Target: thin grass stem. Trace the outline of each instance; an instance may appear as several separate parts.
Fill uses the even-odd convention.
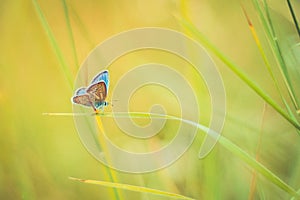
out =
[[[295,27],[299,37],[300,39],[300,30],[298,21],[296,16],[292,5],[290,1],[291,0],[287,0],[287,3],[291,14],[295,25]]]

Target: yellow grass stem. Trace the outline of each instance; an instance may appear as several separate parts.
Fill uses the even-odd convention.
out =
[[[105,137],[104,134],[105,133],[104,131],[102,122],[101,117],[98,110],[96,110],[95,113],[95,118],[97,123],[98,133],[98,140],[99,142],[105,157],[105,159],[110,167],[111,164],[111,157],[109,149],[107,147],[104,137]],[[109,167],[107,167],[108,174],[109,174],[111,179],[113,183],[118,182],[117,176],[114,170]],[[122,198],[119,191],[115,188],[114,191],[116,198],[121,200]]]

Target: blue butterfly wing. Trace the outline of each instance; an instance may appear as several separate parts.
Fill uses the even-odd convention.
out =
[[[76,96],[77,94],[77,96],[86,94],[86,88],[82,87],[80,88],[78,88],[75,93]]]
[[[94,80],[92,80],[90,85],[92,85],[98,83],[102,81],[105,83],[106,87],[106,92],[108,92],[109,84],[109,74],[108,70],[105,70],[101,72],[92,79]]]

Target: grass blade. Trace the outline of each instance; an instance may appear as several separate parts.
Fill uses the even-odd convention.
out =
[[[286,87],[288,91],[288,93],[297,111],[299,107],[297,100],[295,96],[295,92],[292,84],[290,76],[288,72],[287,66],[282,54],[282,51],[279,45],[278,38],[275,32],[271,18],[270,12],[266,1],[265,0],[263,1],[264,5],[264,12],[263,10],[259,4],[258,0],[253,0],[253,2],[256,8],[265,30],[268,40],[273,51],[276,59],[279,64],[280,68],[279,68],[283,78]]]
[[[297,121],[290,107],[286,101],[281,91],[280,90],[278,82],[275,77],[266,55],[263,49],[260,41],[257,35],[255,28],[252,23],[244,7],[242,5],[242,8],[247,20],[249,28],[255,41],[258,48],[262,57],[266,67],[269,72],[277,90],[279,94],[281,99],[285,106],[288,112],[288,113],[293,120]],[[297,107],[297,104],[295,99],[293,98],[292,99],[294,103],[295,107]],[[299,135],[300,135],[300,131],[298,128],[297,130]],[[293,97],[293,95],[291,96]]]
[[[299,37],[300,39],[300,30],[297,18],[294,11],[293,7],[290,1],[291,0],[287,0],[288,6],[294,22],[295,26],[296,29]]]
[[[76,51],[76,47],[75,43],[72,29],[70,20],[68,8],[67,4],[65,0],[61,0],[63,5],[64,11],[65,16],[68,30],[69,37],[71,41],[72,48],[75,64],[77,68],[77,70],[79,69],[78,58]]]
[[[268,180],[280,188],[296,198],[300,198],[300,194],[299,194],[290,186],[263,165],[253,158],[247,153],[235,144],[228,139],[205,126],[192,121],[191,121],[173,116],[168,115],[164,115],[152,113],[136,112],[119,112],[117,113],[87,113],[86,117],[87,116],[92,116],[96,115],[100,117],[118,117],[122,118],[126,117],[141,118],[145,118],[168,119],[180,121],[189,124],[198,128],[198,129],[203,131],[211,137],[218,138],[218,142],[224,147],[236,156],[262,175]],[[112,187],[114,183],[110,183],[110,184],[106,186]],[[137,190],[132,190],[135,191]]]
[[[219,142],[221,144],[229,150],[235,155],[237,156],[246,163],[269,180],[270,181],[291,195],[297,198],[300,198],[300,195],[290,186],[277,176],[268,169],[263,165],[257,161],[244,151],[234,144],[229,140],[222,136],[221,135]]]
[[[100,145],[102,149],[106,154],[105,154],[106,156],[105,157],[109,165],[111,164],[111,156],[108,150],[106,143],[104,139],[104,132],[105,134],[103,127],[102,121],[100,116],[98,115],[98,111],[96,110],[94,115],[96,119],[97,125],[98,131],[99,129],[98,135],[98,141],[97,139],[95,140],[100,142],[97,144]],[[111,183],[114,184],[117,182],[118,182],[117,176],[115,172],[115,171],[108,167],[106,167],[111,180],[115,183]],[[115,196],[117,200],[118,200],[122,199],[121,195],[120,195],[118,190],[117,187],[113,187],[114,193]]]
[[[144,187],[132,185],[117,183],[113,183],[104,181],[88,180],[71,177],[69,177],[69,179],[86,183],[99,185],[107,187],[111,187],[121,189],[138,192],[148,193],[158,195],[176,199],[193,200],[192,198],[187,197],[177,194],[160,190]]]
[[[274,73],[273,73],[270,65],[265,53],[263,49],[260,41],[257,35],[255,28],[250,19],[244,7],[242,5],[242,9],[247,20],[249,28],[257,46],[259,50],[265,64],[275,84],[278,91],[280,92],[279,88],[278,83],[275,78]],[[281,93],[280,94],[282,97]]]
[[[195,36],[197,40],[201,42],[202,45],[208,49],[216,56],[222,61],[244,82],[272,107],[283,117],[289,122],[296,128],[300,131],[300,126],[298,122],[289,116],[272,98],[258,85],[247,76],[241,69],[241,68],[228,58],[209,41],[193,24],[188,21],[184,19],[178,19],[181,23],[191,34]]]
[[[267,18],[267,22],[269,23],[269,27],[271,28],[272,38],[270,38],[273,43],[273,48],[275,51],[276,58],[278,59],[283,75],[290,97],[292,100],[296,109],[296,111],[299,107],[297,100],[295,96],[295,89],[294,89],[290,75],[288,71],[287,65],[285,60],[283,57],[283,53],[281,48],[279,44],[278,37],[275,31],[268,4],[267,4],[266,0],[264,0],[264,6]]]
[[[69,84],[70,88],[74,87],[73,86],[73,77],[69,69],[62,53],[55,38],[53,33],[37,1],[38,0],[32,0],[34,6],[39,18],[46,33],[50,41],[50,43],[59,62],[62,70]]]
[[[297,198],[293,197],[292,196],[291,200],[297,200]],[[297,192],[300,196],[300,188]]]

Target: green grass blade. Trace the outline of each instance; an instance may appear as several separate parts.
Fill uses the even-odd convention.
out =
[[[300,198],[300,195],[290,186],[277,176],[268,169],[265,166],[258,162],[248,154],[244,151],[234,144],[229,140],[222,136],[221,136],[219,140],[220,145],[221,144],[238,157],[250,166],[255,170],[261,174],[270,181],[291,195],[297,198]]]
[[[68,67],[65,60],[63,55],[59,47],[48,23],[37,1],[33,0],[33,3],[40,19],[44,29],[45,30],[50,41],[52,47],[58,59],[62,69],[71,89],[73,88],[73,80],[70,69]],[[62,0],[65,15],[67,23],[68,30],[72,45],[73,53],[76,65],[79,67],[78,62],[74,40],[71,26],[69,18],[68,9],[65,0]],[[111,181],[117,181],[115,177],[114,171],[113,173],[110,168],[107,167],[106,170],[109,177]],[[114,190],[114,195],[116,199],[121,199],[121,198],[115,188]],[[98,144],[100,149],[100,144],[97,143],[97,146]]]
[[[291,200],[297,200],[297,198],[296,197],[292,197]],[[297,192],[300,196],[300,188]]]
[[[292,196],[299,198],[300,198],[300,195],[290,186],[263,165],[254,158],[253,158],[247,153],[239,147],[226,138],[220,134],[216,133],[215,134],[213,130],[207,131],[210,130],[206,127],[200,124],[186,120],[182,119],[183,122],[196,126],[199,129],[204,131],[210,136],[215,138],[219,138],[219,143],[228,150],[246,163],[262,175],[271,182],[273,183],[288,193]]]
[[[196,37],[196,38],[202,45],[208,49],[216,56],[222,61],[244,82],[272,107],[283,117],[289,122],[296,128],[300,131],[300,126],[298,122],[289,116],[269,95],[258,85],[247,76],[241,69],[241,68],[228,58],[209,41],[193,24],[183,19],[179,19],[179,20],[183,26],[184,27],[189,31],[190,31],[192,35]]]
[[[71,88],[73,88],[73,77],[70,70],[58,45],[50,27],[39,5],[37,1],[38,0],[32,0],[34,6],[39,18],[46,33],[50,41],[50,43],[59,62],[62,70],[65,76],[70,87]]]
[[[282,100],[286,106],[288,108],[290,108],[289,107],[287,103],[280,90],[278,82],[276,79],[269,62],[263,48],[259,39],[256,32],[255,28],[250,19],[244,7],[242,5],[242,9],[244,13],[248,23],[248,25],[254,39],[260,53],[262,57],[266,67],[269,72],[279,94]]]
[[[259,4],[258,0],[253,0],[253,2],[256,8],[263,25],[266,32],[267,37],[273,52],[274,52],[275,57],[280,67],[279,68],[283,78],[286,87],[289,95],[297,111],[299,107],[297,100],[295,96],[295,92],[292,84],[290,76],[288,72],[286,64],[283,58],[282,51],[280,47],[278,42],[278,38],[276,35],[271,18],[269,9],[266,1],[265,0],[263,1],[264,5],[264,11]]]
[[[199,124],[195,122],[173,116],[152,113],[136,112],[116,112],[112,113],[45,113],[45,115],[54,116],[74,116],[72,115],[81,116],[92,116],[97,115],[101,117],[108,117],[127,118],[131,117],[132,118],[146,118],[167,119],[180,121],[191,125],[203,131],[211,137],[218,138],[218,142],[224,147],[231,152],[236,156],[262,175],[268,180],[280,188],[296,198],[300,198],[300,194],[299,194],[290,186],[263,165],[256,160],[256,159],[251,157],[250,155],[228,139],[216,132],[203,125]],[[114,187],[114,183],[110,183],[110,184],[105,186]],[[126,189],[130,190],[130,187]],[[134,189],[133,191],[138,191]]]
[[[115,188],[132,191],[136,192],[149,193],[151,194],[163,196],[174,199],[193,200],[192,198],[187,197],[177,194],[160,190],[144,187],[132,185],[117,183],[113,183],[104,181],[88,180],[69,177],[69,179],[82,182],[85,183],[100,185],[102,186]]]
[[[297,100],[295,96],[295,90],[293,86],[291,78],[288,71],[287,65],[283,57],[282,49],[281,48],[278,41],[278,36],[277,36],[274,28],[273,23],[270,12],[269,7],[266,1],[267,0],[264,0],[264,5],[267,18],[267,20],[271,29],[273,46],[275,46],[273,48],[275,51],[276,58],[277,58],[280,64],[280,65],[286,85],[287,88],[289,92],[290,97],[292,100],[296,109],[300,108],[299,107]]]
[[[68,8],[67,4],[65,0],[61,0],[63,5],[64,11],[65,16],[68,30],[69,37],[71,41],[72,48],[74,59],[77,69],[79,69],[78,58],[76,51],[76,47],[75,43],[72,29],[70,20]]]
[[[262,57],[266,67],[269,72],[277,90],[280,96],[280,97],[286,108],[290,117],[295,121],[297,121],[296,117],[295,116],[287,102],[282,93],[280,89],[279,84],[273,72],[269,62],[259,39],[256,32],[255,28],[250,19],[244,7],[242,5],[242,8],[247,20],[249,28],[255,41],[260,53]],[[299,135],[300,135],[300,131],[298,128],[297,130]],[[295,100],[294,102],[295,106],[297,104]]]

